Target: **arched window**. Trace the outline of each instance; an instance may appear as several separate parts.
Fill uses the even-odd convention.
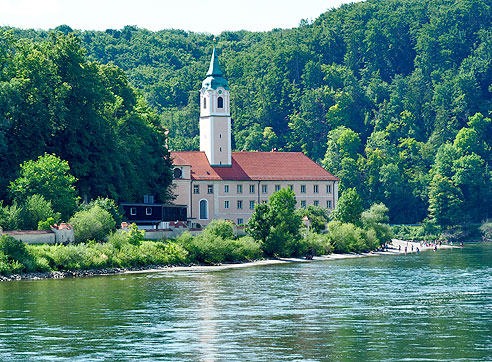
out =
[[[206,199],[202,199],[199,203],[199,219],[203,220],[207,220],[208,218],[208,202]]]
[[[206,109],[206,98],[203,98],[203,108]]]
[[[218,97],[217,102],[217,107],[219,108],[223,108],[223,99],[222,97]]]

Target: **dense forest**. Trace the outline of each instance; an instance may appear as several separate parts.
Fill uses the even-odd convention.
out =
[[[96,62],[88,59],[79,39],[72,35],[67,36],[53,33],[45,40],[37,42],[26,39],[16,39],[11,32],[0,30],[0,200],[17,201],[16,196],[22,194],[23,202],[33,185],[33,181],[56,184],[56,180],[40,174],[41,170],[52,173],[57,171],[53,166],[59,163],[58,158],[68,162],[66,170],[67,176],[72,176],[81,199],[87,201],[103,196],[119,200],[136,200],[142,198],[144,193],[150,193],[161,199],[167,199],[167,188],[171,181],[169,153],[165,146],[167,133],[160,124],[158,115],[150,107],[144,97],[131,86],[125,73],[115,65]],[[20,164],[40,157],[38,166],[25,163],[23,172],[30,175],[28,181],[15,181],[21,174]],[[57,155],[53,159],[47,155]]]
[[[395,223],[414,223],[429,218],[442,226],[481,221],[490,216],[489,204],[492,200],[492,121],[492,11],[490,2],[483,0],[370,0],[329,10],[313,22],[303,21],[295,29],[275,29],[269,32],[224,32],[217,36],[216,46],[220,52],[220,61],[231,88],[234,149],[239,150],[269,150],[273,147],[287,151],[302,151],[341,179],[341,191],[354,187],[362,198],[365,208],[379,201],[388,206],[390,219]],[[128,168],[122,164],[155,152],[142,135],[133,139],[142,123],[158,129],[153,113],[160,117],[160,124],[170,130],[168,144],[173,151],[198,149],[198,91],[207,69],[213,45],[213,35],[176,30],[150,31],[131,26],[119,30],[81,31],[62,25],[52,31],[25,30],[3,28],[0,58],[0,151],[9,171],[3,178],[1,190],[19,163],[48,150],[69,161],[82,189],[91,195],[119,195],[129,178],[120,171]],[[84,130],[87,111],[111,125],[112,133]],[[82,88],[100,92],[81,99],[71,99],[65,85],[73,80]],[[61,49],[68,40],[76,37],[87,52],[84,59],[81,50]],[[6,60],[26,63],[26,68],[5,66]],[[79,160],[72,156],[82,146],[88,153]],[[76,61],[61,67],[57,62],[75,55]],[[102,75],[104,80],[94,86],[92,76],[93,72]],[[8,129],[19,119],[24,119],[24,126],[14,126],[15,136]],[[38,71],[49,80],[33,84],[42,76],[30,77]],[[11,102],[24,102],[27,108],[19,110]],[[14,92],[4,85],[10,82],[20,89]],[[34,90],[53,86],[49,92]],[[60,142],[49,141],[61,134]],[[114,167],[118,172],[101,172]],[[56,32],[70,37],[55,37]],[[16,45],[4,45],[8,39]]]

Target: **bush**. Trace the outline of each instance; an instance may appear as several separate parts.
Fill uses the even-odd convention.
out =
[[[88,203],[84,203],[79,206],[79,211],[86,211],[90,210],[93,206],[99,206],[110,213],[118,227],[121,224],[123,216],[123,212],[114,200],[109,198],[98,197],[96,200],[92,200]]]
[[[307,232],[305,236],[299,240],[297,244],[296,253],[297,256],[311,256],[326,255],[331,253],[333,249],[331,245],[327,234],[319,234],[311,232]]]
[[[92,240],[102,241],[115,227],[115,222],[110,213],[99,206],[95,205],[91,209],[77,212],[69,221],[74,228],[74,236],[76,242],[80,242]]]
[[[439,239],[439,235],[437,231],[429,227],[425,227],[424,225],[394,225],[391,227],[395,238],[403,240],[414,241],[423,240],[428,241],[435,240]]]
[[[492,222],[491,222],[488,220],[482,224],[479,228],[480,231],[482,235],[482,239],[485,241],[492,241]]]
[[[107,243],[116,249],[119,250],[125,245],[129,243],[129,238],[128,233],[123,232],[119,230],[112,232],[107,241]]]
[[[342,223],[338,221],[332,221],[327,225],[328,235],[331,245],[333,245],[334,251],[338,253],[357,252],[365,252],[373,249],[375,240],[377,240],[373,234],[368,233],[362,229],[355,226],[355,225],[348,223]]]
[[[0,200],[0,226],[5,230],[18,230],[19,228],[21,218],[22,208],[18,206],[16,202],[9,206],[2,207],[2,203]]]
[[[122,232],[125,233],[128,235],[128,242],[133,245],[138,246],[141,244],[144,239],[145,234],[145,230],[139,230],[136,224],[132,223],[128,228],[130,230]]]
[[[36,263],[34,259],[28,252],[25,245],[22,241],[14,239],[13,237],[6,235],[0,236],[0,254],[2,254],[4,259],[3,263],[9,263],[10,265],[11,272],[32,272],[38,270]]]
[[[21,217],[21,221],[20,228],[24,230],[37,230],[39,222],[46,221],[48,218],[53,219],[54,223],[59,222],[61,217],[60,213],[54,213],[51,202],[46,200],[43,196],[38,194],[33,194],[35,195],[28,196],[22,208]]]
[[[217,236],[212,233],[203,233],[196,237],[192,237],[190,233],[186,232],[176,239],[176,244],[183,247],[189,253],[187,261],[193,263],[216,264],[227,262],[238,262],[259,259],[262,255],[260,244],[253,240],[253,238],[246,236],[236,240],[232,239],[227,239]]]
[[[235,239],[234,228],[232,221],[220,220],[212,220],[206,227],[203,231],[203,234],[210,236],[214,236],[219,237],[225,239]]]

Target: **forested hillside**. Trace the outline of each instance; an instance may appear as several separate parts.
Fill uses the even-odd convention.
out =
[[[140,200],[144,193],[151,193],[163,201],[167,198],[167,188],[171,181],[171,161],[165,145],[165,130],[161,127],[158,116],[128,82],[127,77],[123,71],[114,65],[95,62],[87,59],[78,39],[72,35],[66,36],[52,34],[45,40],[36,43],[28,39],[16,40],[9,31],[0,31],[0,210],[2,205],[2,200],[11,201],[16,193],[27,194],[32,191],[23,186],[9,184],[20,176],[20,164],[46,154],[53,154],[69,163],[69,173],[76,178],[77,194],[84,200],[96,199],[99,195],[120,200]],[[49,175],[41,175],[35,170],[31,177],[49,179]]]
[[[283,150],[302,151],[342,179],[341,191],[354,186],[367,206],[382,201],[389,207],[392,222],[418,222],[429,216],[442,226],[481,221],[490,215],[489,205],[492,200],[492,185],[490,169],[492,162],[492,126],[490,118],[492,109],[492,14],[490,2],[485,0],[371,0],[327,11],[312,23],[302,21],[298,28],[260,33],[242,32],[225,32],[216,37],[221,64],[231,87],[234,146],[236,150],[270,150],[273,146]],[[131,84],[140,89],[145,98],[161,117],[161,123],[170,130],[169,146],[176,150],[189,150],[198,148],[198,91],[207,69],[213,44],[213,35],[171,30],[155,32],[128,26],[121,30],[91,31],[74,31],[91,58],[105,64],[114,64],[125,71]],[[50,38],[49,32],[12,29],[16,39],[25,37],[38,41]],[[67,25],[55,29],[65,33],[73,32]],[[110,65],[101,68],[117,69]]]

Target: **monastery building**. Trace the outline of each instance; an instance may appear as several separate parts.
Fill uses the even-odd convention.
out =
[[[208,224],[212,219],[223,219],[230,220],[239,225],[247,223],[257,203],[267,202],[271,195],[282,188],[291,188],[296,195],[298,208],[313,205],[333,209],[338,201],[338,179],[300,152],[232,152],[231,143],[230,88],[220,68],[217,55],[214,48],[207,76],[203,82],[200,92],[200,151],[181,151],[171,152],[174,165],[175,204],[187,205],[188,219],[203,226]]]

